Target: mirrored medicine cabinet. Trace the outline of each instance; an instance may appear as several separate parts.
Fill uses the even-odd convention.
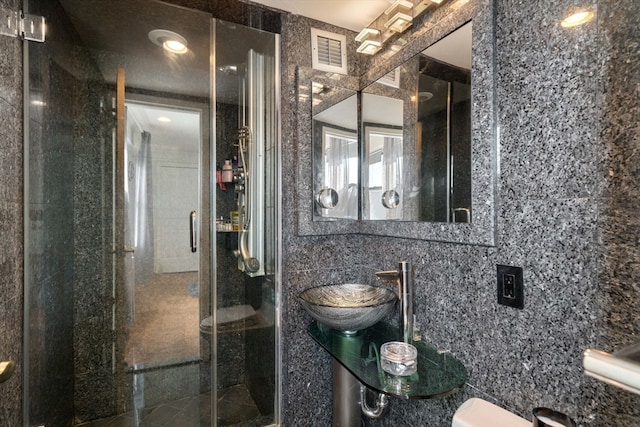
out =
[[[364,76],[360,90],[341,88],[326,82],[310,81],[312,121],[312,216],[299,215],[299,234],[358,233],[475,244],[491,246],[495,241],[496,122],[494,118],[493,38],[492,1],[469,2],[450,12],[450,18],[407,41],[405,49],[377,64]]]
[[[362,219],[367,220],[384,220],[471,223],[471,67],[472,25],[470,21],[362,90],[362,127],[363,161],[362,188],[363,194]]]
[[[358,137],[357,94],[351,90],[334,87],[317,82],[312,82],[313,149],[314,187],[316,216],[331,219],[358,219],[359,160]]]

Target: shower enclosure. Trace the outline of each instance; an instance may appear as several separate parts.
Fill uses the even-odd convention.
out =
[[[25,48],[25,306],[24,426],[153,425],[157,423],[184,426],[262,426],[278,424],[277,306],[279,287],[279,138],[278,35],[217,19],[209,13],[152,0],[107,1],[93,0],[29,0],[24,11],[46,17],[48,37],[44,43],[29,43]],[[166,50],[174,36],[184,46]],[[231,168],[222,180],[222,166],[228,158]]]

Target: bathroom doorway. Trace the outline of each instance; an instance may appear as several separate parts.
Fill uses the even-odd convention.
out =
[[[198,237],[200,206],[200,148],[203,143],[201,128],[203,110],[180,108],[166,104],[129,101],[125,102],[124,201],[126,259],[125,264],[124,285],[126,339],[124,361],[128,370],[134,370],[195,361],[199,359],[199,297],[200,291]]]
[[[278,423],[277,306],[279,288],[278,113],[278,37],[274,34],[218,20],[210,13],[153,0],[106,2],[99,0],[29,0],[25,12],[45,16],[48,36],[44,44],[29,43],[26,49],[26,71],[25,179],[25,426],[44,425],[48,427],[150,425],[171,423],[185,427],[222,426],[266,426]],[[219,180],[216,165],[228,158],[233,165],[231,182]],[[175,36],[183,45],[166,50],[168,40]]]

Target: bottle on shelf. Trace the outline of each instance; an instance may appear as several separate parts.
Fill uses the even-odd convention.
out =
[[[233,168],[230,160],[226,159],[222,167],[222,182],[226,183],[230,183],[233,182]]]

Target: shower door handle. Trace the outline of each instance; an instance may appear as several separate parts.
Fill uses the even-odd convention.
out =
[[[194,253],[197,251],[197,230],[196,211],[191,211],[190,216],[190,244],[191,252]]]
[[[125,246],[120,249],[115,249],[111,252],[114,254],[125,253],[133,253],[135,252],[135,248],[130,246]]]

